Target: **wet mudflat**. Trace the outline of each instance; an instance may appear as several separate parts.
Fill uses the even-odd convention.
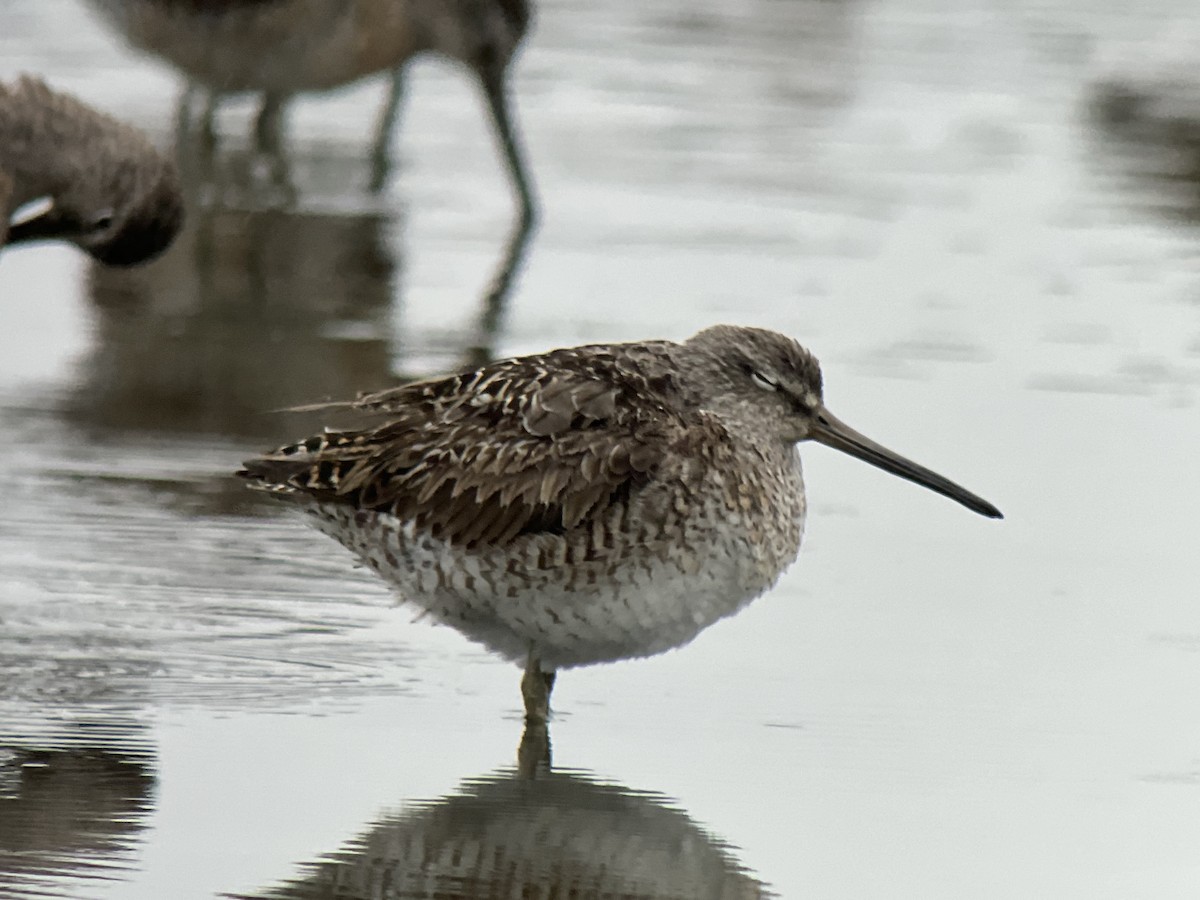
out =
[[[382,94],[378,82],[299,104],[291,119],[295,204],[261,195],[243,151],[248,106],[222,115],[222,169],[195,205],[178,246],[146,269],[105,272],[63,247],[11,250],[0,267],[0,896],[101,898],[565,896],[716,897],[1193,897],[1200,888],[1200,567],[1195,563],[1200,373],[1200,230],[1188,114],[1200,110],[1200,86],[1146,75],[1178,65],[1200,23],[1190,4],[940,4],[918,0],[603,4],[547,0],[516,74],[517,104],[545,214],[503,319],[490,329],[481,302],[503,252],[512,204],[473,85],[445,63],[415,66],[393,176],[381,196],[367,193],[366,137]],[[446,369],[483,348],[504,356],[578,342],[685,336],[718,320],[762,325],[795,335],[823,360],[830,408],[867,433],[995,500],[1008,519],[994,523],[820,447],[802,447],[811,504],[805,550],[774,591],[683,650],[650,660],[563,673],[555,692],[552,776],[518,779],[519,673],[446,630],[417,621],[337,546],[248,492],[228,474],[246,454],[309,431],[317,421],[270,411]],[[0,6],[0,77],[29,69],[170,141],[177,78],[166,67],[123,49],[81,4],[61,1]]]

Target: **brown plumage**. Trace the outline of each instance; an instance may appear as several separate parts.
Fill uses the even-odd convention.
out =
[[[484,543],[502,544],[533,530],[561,532],[574,527],[644,481],[675,442],[685,438],[690,423],[680,409],[682,397],[669,375],[649,376],[605,347],[585,347],[495,363],[474,371],[364,396],[346,406],[364,413],[388,417],[384,424],[355,431],[329,431],[247,463],[245,475],[278,491],[296,490],[311,496],[410,519],[439,538],[464,547]]]
[[[816,359],[792,339],[760,329],[716,325],[679,344],[663,341],[578,347],[493,363],[472,371],[363,396],[344,407],[382,422],[350,430],[329,431],[248,461],[240,474],[254,486],[298,503],[323,530],[344,544],[426,612],[512,660],[526,659],[526,715],[544,718],[553,669],[656,653],[682,644],[770,587],[798,553],[806,508],[796,442],[815,439],[945,495],[985,516],[1000,517],[998,509],[958,485],[885,449],[837,420],[824,406],[821,374]]]
[[[133,265],[158,255],[172,242],[182,223],[183,205],[174,165],[139,131],[30,76],[23,76],[8,84],[0,82],[0,245],[55,238],[73,242],[106,265]],[[14,223],[12,216],[22,205],[44,199],[46,207]]]

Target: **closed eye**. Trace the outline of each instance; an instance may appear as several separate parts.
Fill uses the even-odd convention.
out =
[[[770,391],[774,391],[778,390],[779,386],[777,382],[757,371],[751,370],[749,374],[752,381],[756,386],[764,390]]]
[[[95,214],[87,224],[87,230],[94,232],[98,232],[106,230],[113,224],[114,218],[114,214],[112,210],[105,209]]]

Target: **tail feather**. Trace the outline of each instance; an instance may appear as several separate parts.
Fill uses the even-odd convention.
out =
[[[250,482],[249,487],[277,494],[291,495],[300,494],[337,496],[339,483],[343,470],[363,453],[361,432],[345,432],[327,431],[243,462],[243,468],[234,473]]]

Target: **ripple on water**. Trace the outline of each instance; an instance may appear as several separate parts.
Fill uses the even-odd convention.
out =
[[[154,752],[141,721],[117,710],[97,708],[86,714],[33,716],[8,701],[0,700],[0,895],[6,897],[85,897],[93,895],[97,882],[125,878],[134,870],[153,807],[157,781]]]
[[[64,436],[35,456],[14,451],[0,559],[0,700],[59,705],[148,701],[238,708],[248,705],[308,704],[325,699],[404,689],[394,676],[396,667],[408,665],[408,653],[393,634],[376,638],[371,630],[393,616],[389,593],[331,544],[272,506],[259,504],[228,472],[236,463],[235,450],[178,442],[114,450],[94,441],[85,445]],[[27,427],[53,427],[30,418]],[[10,432],[7,437],[19,446],[23,436]],[[195,474],[164,479],[164,472]]]

